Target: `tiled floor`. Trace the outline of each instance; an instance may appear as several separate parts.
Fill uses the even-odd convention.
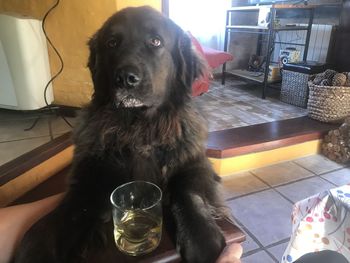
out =
[[[221,85],[220,80],[213,81],[208,92],[200,96],[194,97],[194,102],[197,104],[204,116],[208,121],[209,127],[209,131],[215,131],[274,121],[295,118],[307,115],[307,110],[280,101],[278,94],[270,94],[265,100],[261,99],[261,86],[253,85],[242,80],[232,78],[228,78],[224,87]]]
[[[35,112],[24,112],[18,111],[0,110],[0,165],[1,165],[16,158],[25,153],[30,151],[60,135],[71,130],[71,127],[60,117],[54,115]],[[74,118],[66,118],[70,123],[74,125]],[[32,129],[28,130],[34,123],[39,116],[40,118]],[[50,136],[49,121],[51,121],[52,137]]]
[[[288,243],[289,238],[292,233],[290,218],[293,204],[298,201],[315,194],[350,182],[350,168],[333,162],[320,155],[310,156],[274,165],[241,173],[231,175],[223,178],[223,183],[225,195],[228,205],[231,209],[235,219],[247,235],[247,240],[243,244],[244,252],[242,260],[243,263],[260,263],[279,262]]]

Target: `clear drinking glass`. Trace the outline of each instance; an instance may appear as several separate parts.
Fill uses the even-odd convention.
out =
[[[144,181],[134,181],[122,185],[116,188],[112,193],[110,199],[113,206],[114,235],[116,244],[120,251],[129,255],[136,256],[144,254],[153,251],[159,244],[161,238],[162,228],[162,204],[161,206],[162,193],[159,187],[152,183]]]

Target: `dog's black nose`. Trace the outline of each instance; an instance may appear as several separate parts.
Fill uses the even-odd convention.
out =
[[[136,74],[129,72],[127,73],[126,74],[126,83],[131,86],[134,86],[139,84],[140,80],[139,76],[136,75]]]
[[[136,71],[137,70],[125,69],[121,69],[116,71],[115,78],[116,84],[119,85],[129,87],[134,87],[138,86],[141,81],[141,79],[139,75]]]

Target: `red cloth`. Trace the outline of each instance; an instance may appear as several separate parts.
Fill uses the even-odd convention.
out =
[[[204,76],[196,80],[195,81],[192,86],[192,96],[197,96],[202,94],[208,91],[209,87],[209,77],[211,74],[211,70],[223,64],[228,61],[232,60],[233,56],[229,53],[217,50],[211,48],[203,47],[201,45],[195,37],[189,32],[188,33],[189,35],[193,44],[198,52],[207,62],[210,68],[205,73],[204,71]]]
[[[229,61],[233,60],[233,56],[230,54],[226,52],[217,50],[207,47],[202,47],[204,54],[209,66],[213,69],[218,67],[228,61]]]

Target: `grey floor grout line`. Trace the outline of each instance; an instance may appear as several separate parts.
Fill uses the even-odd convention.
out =
[[[302,178],[289,182],[281,184],[274,186],[271,185],[259,177],[255,174],[251,172],[253,175],[255,177],[268,186],[267,187],[267,188],[255,191],[237,196],[225,199],[227,200],[225,201],[232,201],[238,199],[242,197],[247,197],[245,196],[251,195],[262,192],[268,190],[274,190],[284,198],[293,204],[295,203],[285,196],[279,191],[276,188],[283,186],[289,185],[294,183],[302,181],[308,179],[318,177],[320,176],[313,174],[313,175],[308,177]],[[332,184],[334,185],[333,182]],[[323,177],[322,179],[324,179]]]
[[[309,170],[308,171],[314,175],[311,176],[302,178],[289,182],[274,186],[273,186],[266,182],[255,174],[254,172],[251,172],[255,177],[263,182],[268,185],[269,185],[270,189],[272,189],[274,190],[281,196],[285,199],[292,204],[296,204],[276,188],[292,184],[297,182],[301,182],[301,181],[313,178],[319,178],[320,176]],[[333,182],[332,185],[334,185]],[[324,179],[323,177],[322,179]]]
[[[258,249],[254,249],[245,253],[243,253],[241,257],[242,259],[246,257],[250,256],[259,252],[264,251],[262,248],[256,248]]]
[[[317,174],[311,172],[313,175],[306,177],[301,178],[288,182],[276,185],[272,185],[255,174],[256,173],[251,172],[254,176],[262,182],[266,184],[272,189],[274,189],[278,187],[284,186],[298,182],[308,179],[316,177],[318,177],[318,175],[315,175]]]
[[[276,246],[286,243],[290,241],[290,238],[286,238],[284,239],[283,239],[277,242],[271,244],[264,247],[264,251],[267,251],[265,252],[271,256],[269,257],[271,257],[276,261],[274,262],[278,263],[281,261],[275,257],[276,256],[272,254],[268,249],[269,249]]]
[[[253,250],[260,250],[264,247],[258,239],[252,234],[248,228],[244,226],[244,224],[233,215],[233,217],[235,221],[243,230],[245,233],[249,235],[258,246],[258,248]],[[245,253],[247,254],[250,252]]]
[[[295,160],[290,161],[292,162],[298,166],[318,176],[324,175],[332,172],[340,170],[345,168],[345,166],[337,168],[333,170],[328,171],[318,174],[305,167],[302,165],[295,162],[296,158]]]
[[[243,194],[229,198],[226,199],[226,201],[232,201],[238,199],[242,197],[244,197],[255,194],[271,189],[272,189],[269,185],[268,187],[260,190],[258,190],[251,192]]]
[[[321,177],[319,178],[322,179],[336,187],[338,187],[338,185],[332,182],[325,178]]]
[[[286,243],[290,241],[290,237],[288,238],[286,238],[276,242],[268,245],[264,247],[267,249],[269,249],[276,246]]]
[[[291,200],[286,196],[278,190],[274,188],[272,189],[278,193],[278,194],[289,202],[294,205],[296,203]],[[291,212],[292,214],[292,211]]]
[[[266,246],[265,246],[255,237],[253,233],[251,233],[247,227],[245,227],[243,223],[235,217],[233,215],[234,221],[240,226],[238,227],[242,228],[245,233],[249,235],[258,246],[258,248],[252,250],[245,253],[243,253],[242,258],[247,257],[261,251],[265,251],[276,263],[280,262],[279,261],[272,253],[268,251],[269,248],[282,244],[289,241],[290,239],[291,238],[286,238],[268,245]]]
[[[300,167],[308,171],[308,172],[312,172],[310,173],[317,175],[316,173],[305,167],[295,162],[295,160],[299,159],[301,158],[296,158],[298,159],[294,159],[289,162],[291,162],[299,167]]]
[[[337,168],[337,169],[325,172],[319,174],[319,176],[326,175],[327,174],[341,170],[345,168],[349,168],[346,166],[342,166],[344,167]]]
[[[299,166],[310,172],[311,172],[317,176],[321,179],[322,179],[335,186],[336,188],[338,185],[330,181],[325,178],[322,177],[322,175],[326,175],[330,173],[334,172],[347,168],[347,165],[345,165],[342,167],[336,168],[336,169],[325,172],[318,174],[315,173],[301,165],[293,161],[293,163],[294,163]]]
[[[236,223],[242,228],[245,233],[249,235],[258,246],[258,248],[252,250],[245,253],[243,253],[242,258],[244,258],[252,255],[259,252],[263,251],[267,253],[271,258],[273,260],[277,263],[279,263],[279,260],[269,251],[267,250],[269,249],[276,246],[280,245],[284,243],[289,242],[290,238],[286,238],[265,246],[261,243],[247,227],[245,227],[243,223],[235,217],[233,216]]]
[[[318,177],[317,175],[313,174],[313,175],[306,177],[301,178],[285,183],[279,184],[271,187],[274,188],[275,188],[289,185],[294,183],[303,181],[309,179]]]
[[[260,249],[255,249],[251,251],[250,251],[247,253],[243,254],[241,258],[243,259],[250,256],[255,254],[259,252],[264,252],[268,254],[268,255],[271,259],[272,260],[276,263],[279,263],[279,260],[275,259],[277,258],[267,250],[263,248],[258,248]]]
[[[1,119],[2,117],[0,112],[0,123],[3,122],[23,121],[24,120],[34,120],[38,118],[38,117],[43,118],[45,117],[43,116],[38,116],[40,115],[34,116],[35,115],[31,116],[21,117],[15,118],[17,117],[13,118],[7,118],[7,116],[2,119]]]
[[[50,137],[50,135],[48,134],[46,135],[36,136],[32,137],[28,137],[20,139],[16,139],[7,141],[0,141],[0,144],[12,142],[18,142],[27,140],[40,139],[38,138]],[[69,131],[67,131],[65,132],[59,132],[55,133],[54,131],[53,135],[56,136],[61,135],[67,132]]]
[[[274,262],[275,260],[275,263],[279,263],[279,261],[271,252],[266,249],[266,247],[262,250],[266,252],[264,253],[266,253],[271,257]]]
[[[269,186],[269,188],[272,188],[273,186],[269,184],[269,183],[258,176],[252,171],[254,170],[250,171],[250,172],[255,178],[259,180],[265,184]]]
[[[322,175],[323,175],[336,171],[343,169],[344,168],[338,168],[340,169],[333,170],[329,172],[327,172],[320,174],[319,175],[309,170],[308,171],[313,174],[313,175],[306,177],[301,178],[288,182],[273,186],[269,184],[262,179],[258,177],[258,176],[253,173],[255,177],[259,179],[263,182],[267,184],[272,188],[274,188],[282,186],[286,186],[286,185],[301,181],[312,178],[319,177]],[[323,177],[322,179],[324,179]]]
[[[36,139],[46,137],[50,137],[48,133],[47,135],[36,136],[32,137],[28,137],[20,139],[16,139],[5,141],[0,141],[0,144],[4,143],[15,142],[23,141],[28,140]],[[56,134],[55,134],[53,135],[58,135]]]

